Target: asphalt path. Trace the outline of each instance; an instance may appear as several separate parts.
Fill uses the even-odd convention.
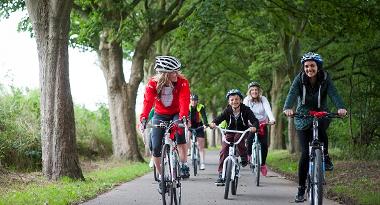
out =
[[[266,204],[277,205],[290,204],[294,204],[294,198],[297,191],[297,184],[288,180],[276,173],[269,170],[267,177],[261,177],[260,185],[258,188],[255,184],[254,178],[248,166],[241,170],[241,177],[239,180],[239,185],[237,191],[237,195],[233,195],[229,194],[229,199],[224,200],[224,186],[217,187],[214,183],[217,177],[217,173],[218,151],[208,151],[206,155],[206,169],[198,172],[198,176],[194,177],[191,171],[191,176],[189,179],[182,181],[182,205],[193,204],[200,205],[204,204],[233,205],[253,204],[257,205]],[[87,202],[83,203],[85,205],[125,205],[137,204],[141,205],[152,204],[162,204],[161,197],[157,190],[159,184],[153,180],[153,171],[132,181],[123,184]],[[324,199],[323,204],[329,205],[340,204],[330,200]],[[306,201],[298,204],[308,204]]]

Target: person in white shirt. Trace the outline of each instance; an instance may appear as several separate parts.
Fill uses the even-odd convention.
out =
[[[258,135],[259,143],[261,144],[262,158],[261,172],[263,176],[267,176],[267,171],[266,160],[268,152],[268,130],[266,126],[268,124],[275,124],[275,119],[271,110],[271,108],[267,98],[264,96],[262,96],[262,90],[260,84],[257,82],[251,82],[248,86],[247,96],[244,98],[243,103],[251,109],[257,119],[259,120],[261,133],[259,130]],[[252,146],[254,137],[254,133],[252,133],[251,137],[248,138],[247,143],[248,156],[251,156],[252,152]]]

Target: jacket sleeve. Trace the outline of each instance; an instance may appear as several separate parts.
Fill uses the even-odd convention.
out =
[[[203,119],[203,123],[206,125],[208,125],[207,115],[206,114],[206,110],[205,106],[203,106],[200,112],[201,112],[201,115]]]
[[[249,109],[246,109],[247,111],[248,118],[253,127],[256,127],[256,129],[259,129],[259,122],[257,118],[255,116],[251,109],[247,107]]]
[[[155,82],[152,80],[150,80],[146,86],[144,95],[143,108],[142,112],[140,116],[140,123],[143,118],[145,118],[147,121],[148,119],[149,113],[153,106],[155,99],[157,95],[156,87],[155,86]]]
[[[342,99],[338,93],[338,92],[330,76],[331,75],[328,75],[326,81],[327,79],[327,92],[330,98],[338,110],[339,109],[344,109],[345,107],[345,106]]]
[[[266,97],[262,96],[262,100],[264,109],[269,119],[269,121],[274,122],[275,120],[274,116],[271,109],[269,102]]]
[[[287,109],[291,109],[294,105],[296,101],[297,97],[301,96],[300,90],[299,87],[301,83],[300,75],[297,75],[293,82],[291,86],[284,105],[283,110]]]
[[[181,87],[179,95],[179,99],[180,111],[179,116],[181,120],[184,116],[185,117],[188,119],[189,112],[190,96],[190,89],[188,81],[185,79],[183,79],[181,83]]]
[[[227,119],[228,115],[227,113],[227,109],[225,109],[220,115],[215,118],[212,122],[218,125],[223,121],[225,120],[228,121]]]

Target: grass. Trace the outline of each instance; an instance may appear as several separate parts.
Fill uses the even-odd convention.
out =
[[[328,172],[326,177],[327,183],[325,187],[327,197],[335,200],[344,202],[346,204],[356,204],[365,205],[380,204],[380,176],[378,171],[380,167],[380,161],[361,161],[339,160],[342,154],[341,150],[331,149],[330,154],[335,160],[334,162],[335,168],[333,172]],[[268,153],[267,164],[274,170],[283,174],[287,177],[293,180],[297,180],[298,164],[299,156],[290,154],[285,150],[273,150]]]
[[[16,205],[33,204],[73,204],[81,202],[94,197],[98,194],[106,191],[123,182],[129,181],[146,173],[151,170],[146,163],[129,163],[121,166],[90,172],[85,175],[86,181],[77,181],[67,178],[63,178],[56,182],[34,183],[24,186],[23,188],[17,187],[5,194],[0,194],[0,205],[5,205],[12,204]]]

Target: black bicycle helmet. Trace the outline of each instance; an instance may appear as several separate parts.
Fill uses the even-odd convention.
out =
[[[176,58],[172,56],[156,56],[155,65],[154,69],[158,72],[170,72],[179,71],[181,67],[181,65],[180,61]]]
[[[190,99],[192,100],[196,100],[197,102],[198,98],[198,95],[194,94],[191,94]]]
[[[238,95],[242,100],[244,98],[242,94],[239,89],[232,89],[228,91],[226,95],[226,98],[228,101],[229,97],[229,96],[234,95]]]

